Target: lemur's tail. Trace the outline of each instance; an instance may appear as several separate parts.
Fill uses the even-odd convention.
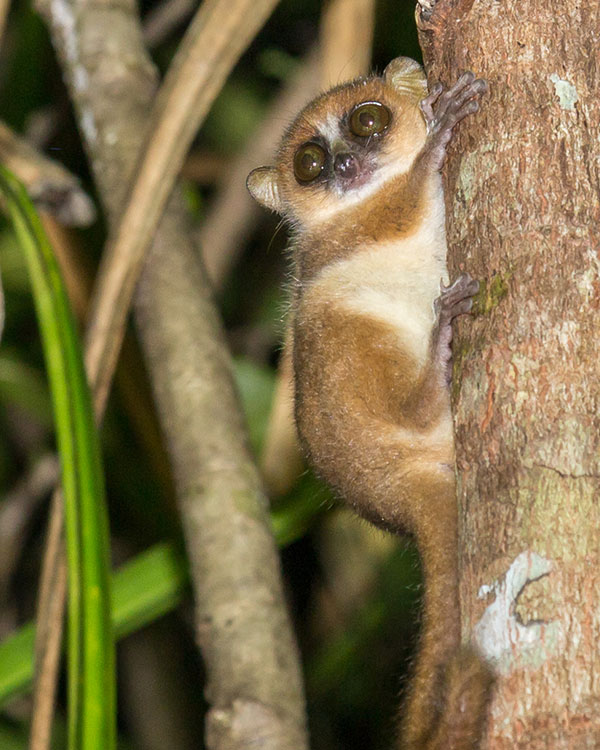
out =
[[[442,679],[443,706],[437,725],[429,739],[422,750],[474,750],[479,747],[486,717],[486,711],[490,696],[493,679],[492,672],[475,650],[467,647],[461,649],[448,661]]]
[[[404,723],[404,736],[400,739],[399,750],[477,750],[481,740],[494,678],[492,672],[475,650],[468,647],[463,647],[451,657],[445,667],[440,670],[438,684],[439,693],[436,698],[436,708],[428,725],[418,727],[409,715]]]
[[[399,750],[475,750],[479,747],[494,679],[492,671],[474,647],[460,645],[460,613],[457,604],[459,599],[456,567],[455,536],[452,531],[453,517],[449,510],[445,519],[443,511],[451,507],[450,501],[431,504],[432,493],[427,493],[430,500],[419,522],[432,526],[443,522],[448,528],[447,538],[442,534],[425,534],[422,528],[417,529],[417,544],[422,539],[421,550],[425,581],[422,617],[422,632],[414,673],[403,710]]]

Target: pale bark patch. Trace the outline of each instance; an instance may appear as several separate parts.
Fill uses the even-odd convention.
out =
[[[474,629],[474,639],[485,658],[490,661],[497,672],[503,675],[509,675],[516,665],[527,664],[534,668],[550,657],[559,648],[561,625],[557,622],[536,622],[522,623],[517,613],[517,599],[529,584],[551,573],[553,569],[553,562],[531,551],[524,551],[516,557],[508,569],[503,579],[480,587],[478,596],[481,600],[491,594],[495,594],[495,599],[486,609]]]

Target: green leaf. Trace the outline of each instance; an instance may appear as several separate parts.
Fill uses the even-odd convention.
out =
[[[173,609],[179,602],[188,583],[187,560],[172,544],[161,543],[154,546],[123,566],[114,576],[113,597],[113,623],[116,636],[120,638],[128,635]]]
[[[260,455],[266,432],[273,394],[275,379],[274,372],[269,368],[257,364],[248,358],[238,356],[234,361],[234,375],[240,396],[248,428],[251,446],[255,454]]]
[[[152,547],[122,566],[112,577],[112,624],[116,638],[125,637],[157,619],[173,609],[180,602],[189,580],[186,558],[174,544],[163,542]],[[0,643],[0,707],[12,698],[28,691],[32,683],[34,667],[33,659],[35,634],[34,623],[28,623]],[[271,515],[277,541],[281,546],[290,543],[305,531],[310,521],[331,503],[324,500],[328,496],[308,477],[304,491],[281,510]]]
[[[30,687],[33,678],[34,664],[34,653],[35,627],[33,622],[26,624],[13,634],[4,639],[0,644],[0,704],[15,696],[20,694]]]
[[[43,345],[52,398],[61,466],[62,487],[64,495],[69,589],[68,632],[68,734],[70,750],[113,750],[116,743],[116,689],[114,639],[110,619],[109,563],[109,536],[99,444],[76,326],[56,260],[36,212],[23,187],[13,175],[0,167],[0,188],[20,246],[26,258]]]
[[[0,355],[0,402],[8,403],[16,406],[45,427],[52,425],[52,417],[50,399],[46,383],[40,373],[34,368],[28,365],[13,351],[4,348]]]
[[[113,606],[112,623],[116,637],[124,637],[156,619],[173,608],[180,601],[188,581],[186,559],[172,544],[159,543],[121,567],[112,577]],[[0,705],[17,695],[26,692],[32,684],[34,666],[33,661],[35,632],[34,623],[29,623],[0,643]]]

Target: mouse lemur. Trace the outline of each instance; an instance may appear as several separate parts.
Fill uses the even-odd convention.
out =
[[[466,273],[447,286],[444,202],[440,172],[454,125],[476,111],[487,84],[466,72],[449,91],[437,84],[428,95],[423,69],[413,60],[397,57],[380,76],[354,80],[319,96],[300,112],[283,138],[274,167],[261,167],[249,174],[248,187],[255,200],[284,216],[291,223],[294,276],[292,315],[296,421],[300,439],[312,468],[361,516],[392,532],[413,534],[421,555],[424,576],[423,627],[413,680],[402,714],[400,748],[465,750],[477,746],[491,683],[490,673],[474,650],[460,646],[457,565],[457,521],[452,423],[449,398],[451,321],[469,310],[478,285]]]

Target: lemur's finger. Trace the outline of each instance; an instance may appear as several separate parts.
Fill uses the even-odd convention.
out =
[[[438,82],[433,85],[428,96],[420,102],[420,107],[425,117],[427,123],[430,124],[435,120],[435,115],[433,111],[433,106],[438,99],[443,90],[443,85]]]

